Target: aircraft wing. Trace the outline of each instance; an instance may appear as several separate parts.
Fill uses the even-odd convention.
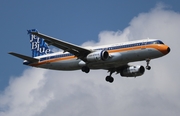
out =
[[[84,60],[84,56],[85,58],[89,53],[93,52],[89,50],[73,44],[57,39],[46,35],[38,32],[30,32],[33,34],[39,37],[44,39],[47,44],[52,45],[63,50],[65,51],[63,52],[71,52],[69,53],[73,54],[79,58],[83,60]]]

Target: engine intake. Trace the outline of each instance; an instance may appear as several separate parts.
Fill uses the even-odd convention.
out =
[[[120,74],[121,74],[121,76],[129,77],[133,77],[140,76],[144,74],[145,70],[144,66],[136,65],[138,66],[130,66],[126,68],[123,69]]]
[[[88,60],[86,61],[104,61],[108,59],[109,57],[109,53],[107,51],[103,50],[101,51],[96,51],[91,53],[87,55],[86,59]]]

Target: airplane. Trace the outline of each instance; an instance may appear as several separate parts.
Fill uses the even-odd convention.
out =
[[[146,69],[149,70],[151,69],[150,60],[164,56],[170,52],[170,47],[164,44],[161,40],[155,39],[147,39],[125,42],[112,44],[110,45],[106,45],[91,47],[83,47],[66,42],[47,35],[41,33],[36,30],[38,29],[30,29],[32,30],[27,30],[30,37],[31,50],[32,52],[32,57],[13,52],[8,53],[24,60],[23,64],[29,66],[42,68],[56,70],[72,71],[73,70],[82,70],[82,72],[88,73],[92,70],[101,69],[107,70],[110,74],[104,79],[108,82],[112,83],[115,79],[111,76],[115,72],[123,77],[135,77],[140,76],[144,74],[145,70],[144,66],[140,65],[129,65],[130,62],[142,61],[145,60],[147,65],[146,64]],[[56,47],[64,51],[57,52],[53,52],[49,47],[51,45]]]

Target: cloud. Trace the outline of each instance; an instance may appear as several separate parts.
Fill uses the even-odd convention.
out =
[[[180,95],[179,91],[180,87],[179,83],[180,79],[178,70],[180,65],[179,61],[180,57],[177,50],[178,50],[180,42],[179,37],[180,39],[180,14],[169,9],[165,5],[160,4],[146,13],[141,13],[137,16],[133,18],[129,24],[129,26],[122,31],[118,30],[117,32],[111,31],[102,31],[99,35],[99,42],[87,42],[82,45],[90,45],[88,46],[107,44],[117,42],[148,38],[156,38],[160,39],[171,47],[171,53],[164,57],[151,61],[152,71],[146,71],[143,76],[136,78],[122,78],[118,75],[113,75],[115,78],[115,82],[111,84],[104,81],[104,79],[107,74],[106,71],[100,70],[96,71],[92,71],[88,74],[83,73],[80,71],[64,72],[66,71],[55,71],[33,68],[26,69],[20,77],[12,77],[8,86],[0,96],[0,115],[3,116],[21,115],[32,116],[47,116],[52,115],[56,116],[63,115],[88,116],[97,115],[110,116],[108,115],[119,116],[119,115],[128,116],[134,115],[135,116],[144,115],[148,116],[157,115],[162,115],[166,116],[173,115],[179,115],[180,104],[179,99]],[[145,64],[145,62],[138,62],[138,64]]]
[[[112,44],[117,42],[121,42],[128,41],[128,36],[127,38],[128,32],[126,29],[124,32],[123,32],[119,30],[117,32],[111,31],[103,31],[98,35],[99,41],[97,43],[93,41],[88,41],[82,44],[84,45],[81,46],[96,46],[101,45]]]

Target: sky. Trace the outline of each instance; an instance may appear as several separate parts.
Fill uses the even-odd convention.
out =
[[[141,0],[132,1],[122,0],[108,0],[86,1],[81,0],[73,1],[74,0],[67,1],[63,0],[50,2],[32,0],[28,1],[18,0],[20,1],[1,1],[0,8],[1,55],[0,90],[0,116],[21,116],[25,114],[28,116],[47,116],[52,115],[57,116],[61,115],[74,116],[102,116],[107,116],[112,115],[117,116],[121,115],[126,116],[150,116],[154,115],[175,116],[180,115],[180,90],[180,80],[179,75],[180,57],[179,53],[180,35],[180,9],[178,0],[165,0],[161,1],[153,0],[149,1]],[[113,74],[115,81],[111,84],[106,82],[104,78],[108,75],[107,71],[101,70],[96,70],[86,74],[79,71],[74,71],[70,72],[64,71],[55,71],[24,66],[21,59],[15,58],[7,53],[12,51],[31,56],[29,37],[26,30],[35,28],[38,29],[42,33],[82,46],[91,45],[93,46],[135,40],[149,38],[156,38],[161,40],[171,48],[171,52],[167,55],[161,58],[151,60],[150,64],[152,68],[150,71],[146,71],[145,74],[137,78],[123,78],[118,75]],[[142,62],[136,62],[131,64],[146,65],[146,61]]]

